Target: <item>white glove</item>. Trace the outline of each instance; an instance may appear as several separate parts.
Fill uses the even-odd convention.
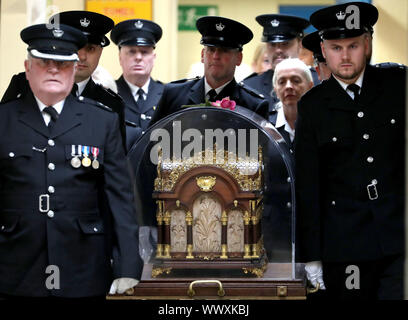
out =
[[[326,289],[324,284],[323,277],[323,272],[322,265],[321,261],[312,261],[314,262],[310,262],[306,263],[305,267],[306,275],[307,273],[307,278],[315,288],[316,287],[318,282],[320,286],[320,289],[324,290]]]
[[[122,294],[127,291],[127,290],[132,288],[138,284],[139,282],[139,280],[132,278],[117,278],[119,279],[115,279],[112,284],[110,289],[109,294],[114,294],[119,293],[117,294]]]

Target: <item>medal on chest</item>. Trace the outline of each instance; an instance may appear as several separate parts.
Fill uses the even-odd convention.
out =
[[[89,155],[90,147],[88,146],[83,146],[82,149],[83,154],[82,165],[85,167],[89,167],[91,164],[91,158],[90,160]]]
[[[71,162],[71,166],[74,168],[79,168],[81,165],[81,160],[79,158],[81,155],[81,146],[78,146],[78,153],[76,153],[76,146],[74,145],[72,145],[71,154],[72,157]]]
[[[98,169],[99,167],[99,160],[98,162],[97,158],[99,154],[99,148],[93,147],[92,147],[91,151],[93,156],[92,167],[94,169]]]

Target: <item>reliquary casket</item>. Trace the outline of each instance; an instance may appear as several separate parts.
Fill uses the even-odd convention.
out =
[[[153,267],[153,274],[171,273],[172,269],[181,269],[184,273],[189,269],[203,269],[199,272],[209,273],[211,269],[232,271],[232,269],[238,269],[245,273],[252,273],[259,276],[267,262],[263,242],[261,223],[263,207],[262,152],[260,147],[258,158],[239,158],[234,154],[216,147],[212,150],[206,150],[186,159],[159,159],[155,184],[154,197],[157,202],[157,212],[158,240],[156,256],[156,263]]]

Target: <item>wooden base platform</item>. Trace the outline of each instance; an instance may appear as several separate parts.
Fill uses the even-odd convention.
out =
[[[141,281],[137,286],[122,295],[110,295],[106,298],[111,300],[140,299],[146,300],[151,299],[210,299],[220,300],[239,299],[252,300],[285,299],[289,300],[298,299],[306,299],[306,283],[304,274],[300,265],[295,266],[297,270],[295,279],[292,279],[292,265],[289,263],[268,263],[265,271],[262,277],[224,277],[206,277],[202,276],[190,277],[152,277],[152,264],[145,264]]]

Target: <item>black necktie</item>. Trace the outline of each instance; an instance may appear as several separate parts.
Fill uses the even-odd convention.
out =
[[[354,101],[357,102],[358,102],[359,98],[359,94],[360,88],[357,84],[353,83],[353,84],[348,85],[347,89],[353,92],[354,94]]]
[[[71,94],[75,96],[76,98],[78,95],[78,85],[75,83],[74,82],[71,92]]]
[[[217,93],[216,93],[215,89],[211,89],[207,94],[209,97],[209,101],[211,102],[215,102],[216,100]]]
[[[50,106],[49,106],[45,108],[44,107],[43,111],[48,114],[49,114],[51,118],[49,123],[48,124],[48,128],[51,130],[57,120],[59,116],[58,112],[56,111],[54,107]]]
[[[138,89],[137,94],[138,97],[137,102],[139,109],[139,110],[141,113],[144,108],[144,93],[143,89],[139,88],[141,89]]]

